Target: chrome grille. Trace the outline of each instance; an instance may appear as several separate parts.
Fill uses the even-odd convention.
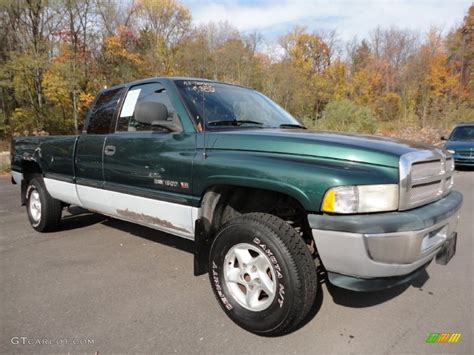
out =
[[[459,156],[468,157],[474,157],[474,151],[457,151],[457,154],[461,155]]]
[[[439,160],[417,162],[412,164],[411,175],[412,179],[415,180],[422,179],[427,176],[434,176],[438,175],[438,176],[443,174],[443,166],[441,160],[437,159]]]
[[[400,159],[400,197],[399,210],[405,210],[426,204],[436,200],[449,193],[453,185],[452,175],[454,170],[454,160],[439,149],[430,151],[426,150],[414,152],[403,155]]]
[[[443,191],[442,181],[439,180],[434,182],[424,184],[414,185],[412,187],[409,191],[408,196],[410,202],[415,204],[441,195]]]

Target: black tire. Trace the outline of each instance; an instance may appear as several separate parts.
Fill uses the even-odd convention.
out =
[[[232,219],[219,230],[210,250],[209,273],[212,288],[219,303],[228,316],[237,324],[243,328],[258,335],[269,336],[277,336],[289,333],[297,328],[309,313],[315,301],[317,289],[317,276],[315,264],[304,241],[290,225],[278,217],[262,213],[248,213]],[[265,255],[275,274],[275,278],[267,271],[268,276],[276,290],[273,297],[267,297],[265,292],[259,294],[253,303],[263,303],[267,301],[269,305],[264,309],[251,309],[250,304],[243,305],[242,296],[233,284],[237,284],[242,293],[246,293],[264,283],[256,276],[251,276],[246,272],[241,270],[245,267],[248,269],[255,259],[241,267],[237,258],[232,259],[233,255],[238,255],[232,251],[241,248],[246,249],[248,245],[250,255],[257,258],[261,254]],[[236,263],[239,274],[238,278],[243,281],[244,285],[240,285],[240,281],[227,283],[226,278],[226,270],[236,270]],[[245,287],[246,281],[241,278],[250,280]]]
[[[48,192],[43,182],[42,178],[35,178],[30,180],[26,191],[26,207],[29,220],[32,227],[39,232],[48,232],[56,230],[59,226],[61,220],[62,210],[62,203],[58,200],[54,199]],[[39,209],[32,206],[39,197]]]

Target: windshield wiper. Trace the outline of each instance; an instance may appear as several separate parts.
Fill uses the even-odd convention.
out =
[[[218,126],[225,125],[240,126],[243,124],[255,124],[261,126],[264,124],[261,122],[249,120],[237,120],[233,119],[235,120],[218,120],[210,121],[206,124],[209,126]]]
[[[292,128],[303,129],[307,129],[306,127],[301,125],[295,124],[282,124],[278,127],[283,128]]]

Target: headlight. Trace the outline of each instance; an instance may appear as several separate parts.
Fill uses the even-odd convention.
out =
[[[447,149],[447,153],[448,151],[450,154],[454,154],[457,152],[453,151],[455,150]]]
[[[326,212],[343,214],[366,213],[373,212],[392,211],[398,209],[399,190],[397,184],[385,184],[381,185],[340,186],[329,189],[324,196],[322,206],[322,211]]]

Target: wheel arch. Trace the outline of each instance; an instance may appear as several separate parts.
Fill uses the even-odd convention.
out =
[[[202,194],[200,202],[201,213],[195,225],[195,246],[194,271],[195,275],[200,275],[206,273],[208,269],[208,259],[210,246],[220,226],[227,222],[230,219],[243,213],[260,212],[268,212],[269,206],[283,201],[297,210],[307,224],[305,201],[307,204],[307,196],[302,197],[302,192],[296,192],[294,188],[291,193],[282,192],[281,188],[276,188],[272,189],[272,184],[259,184],[270,188],[260,188],[255,182],[252,184],[229,184],[221,183],[208,186]],[[272,213],[277,216],[283,218],[280,214]],[[247,196],[253,196],[249,200]]]
[[[26,195],[29,182],[34,178],[39,177],[43,177],[43,173],[42,169],[40,165],[36,160],[32,159],[23,159],[20,163],[22,176],[21,185],[21,205],[25,205],[27,196]]]

